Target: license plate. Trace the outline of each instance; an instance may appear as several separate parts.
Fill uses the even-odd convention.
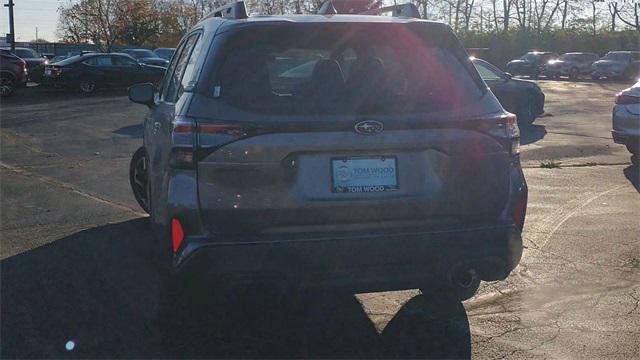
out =
[[[395,157],[353,157],[349,158],[336,158],[332,159],[332,170],[333,192],[338,193],[364,193],[393,191],[398,189],[397,165],[397,161]]]

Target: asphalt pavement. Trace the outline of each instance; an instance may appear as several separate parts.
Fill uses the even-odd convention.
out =
[[[105,92],[89,97],[35,88],[24,89],[18,96],[2,100],[0,112],[1,307],[0,350],[1,358],[48,357],[58,358],[259,357],[299,357],[526,358],[636,358],[640,352],[640,171],[631,165],[625,147],[613,143],[609,132],[614,94],[629,85],[611,82],[539,81],[547,97],[546,114],[531,127],[522,129],[522,158],[529,187],[529,203],[523,236],[525,248],[521,263],[506,281],[483,283],[477,296],[461,304],[437,304],[417,290],[363,294],[331,292],[293,292],[285,298],[260,287],[219,294],[196,309],[198,316],[181,318],[176,326],[165,328],[153,320],[154,294],[159,279],[141,244],[150,234],[146,218],[132,197],[127,178],[129,158],[142,142],[142,120],[147,108],[129,102],[122,92]]]

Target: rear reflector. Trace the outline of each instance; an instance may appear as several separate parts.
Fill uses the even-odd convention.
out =
[[[522,231],[524,226],[526,210],[526,202],[524,201],[520,200],[515,204],[514,209],[513,216],[513,220],[518,229]]]
[[[171,221],[172,246],[172,249],[174,253],[176,253],[180,247],[184,239],[184,231],[180,222],[177,218],[173,218]]]

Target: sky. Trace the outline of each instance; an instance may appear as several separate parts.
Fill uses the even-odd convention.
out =
[[[56,30],[58,17],[57,10],[59,4],[63,0],[14,0],[14,18],[16,37],[16,41],[30,41],[36,39],[36,26],[38,29],[38,37],[50,41],[57,41]],[[0,7],[0,36],[4,37],[9,31],[8,7]],[[2,4],[6,4],[9,0],[1,0]]]

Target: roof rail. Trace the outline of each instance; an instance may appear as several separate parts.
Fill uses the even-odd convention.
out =
[[[392,16],[397,17],[403,17],[420,18],[420,14],[418,9],[416,5],[412,3],[407,3],[403,4],[394,5],[380,8],[375,8],[359,13],[362,15],[378,15],[384,13],[392,12]]]
[[[235,2],[215,9],[206,15],[204,18],[218,17],[230,19],[244,19],[248,17],[246,7],[244,1],[235,1]]]

